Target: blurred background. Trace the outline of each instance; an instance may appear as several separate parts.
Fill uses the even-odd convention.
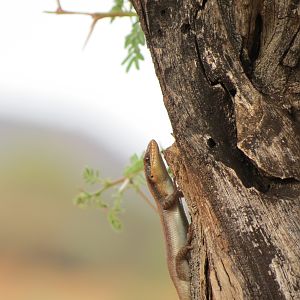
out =
[[[126,55],[124,48],[124,36],[130,32],[130,21],[117,19],[112,25],[109,20],[100,20],[84,52],[82,48],[92,20],[85,16],[46,15],[43,11],[56,9],[56,0],[11,0],[1,2],[0,23],[0,208],[0,299],[15,300],[55,299],[60,300],[92,299],[115,300],[138,299],[177,299],[167,272],[162,235],[158,217],[141,198],[132,193],[128,193],[124,202],[123,229],[121,233],[114,232],[101,211],[91,208],[81,209],[73,205],[72,200],[83,186],[82,171],[86,165],[99,169],[104,177],[119,178],[132,153],[142,154],[150,138],[155,138],[164,148],[172,144],[171,129],[148,50],[144,49],[146,61],[142,63],[140,71],[132,70],[127,74],[121,64]],[[113,0],[62,0],[61,5],[67,10],[98,12],[110,10]]]

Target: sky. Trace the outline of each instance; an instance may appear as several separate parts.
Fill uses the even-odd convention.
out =
[[[89,16],[74,16],[45,14],[44,11],[56,9],[56,0],[11,0],[1,2],[0,17],[0,35],[1,39],[0,56],[0,119],[24,121],[71,131],[88,136],[104,144],[114,152],[126,157],[135,152],[140,153],[144,150],[149,140],[155,138],[164,148],[172,144],[171,128],[163,102],[159,85],[148,50],[144,48],[145,63],[141,63],[141,71],[132,70],[127,74],[121,63],[127,54],[124,48],[124,37],[130,30],[130,19],[117,19],[112,25],[108,19],[99,21],[86,48],[82,50],[91,22]],[[112,4],[112,0],[61,0],[62,7],[67,10],[98,12],[108,11]]]

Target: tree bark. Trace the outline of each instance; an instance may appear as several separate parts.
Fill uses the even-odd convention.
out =
[[[225,0],[132,0],[141,22],[152,57],[164,97],[164,102],[171,121],[176,143],[166,151],[166,158],[186,199],[191,215],[194,234],[190,263],[192,299],[300,299],[300,87],[300,10],[299,1],[293,0],[243,0],[239,1]]]

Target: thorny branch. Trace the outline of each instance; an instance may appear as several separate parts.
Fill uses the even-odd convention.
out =
[[[56,11],[45,11],[45,13],[54,14],[58,14],[58,15],[62,14],[77,15],[85,15],[90,16],[94,19],[98,19],[97,20],[104,18],[124,17],[136,17],[137,15],[136,13],[132,12],[97,12],[93,13],[85,12],[80,12],[68,11],[64,10],[60,7],[58,7]]]
[[[132,12],[117,11],[117,12],[113,11],[109,12],[97,12],[93,13],[85,12],[77,12],[64,10],[61,5],[60,0],[56,0],[57,4],[57,9],[54,11],[46,11],[44,12],[49,14],[66,15],[83,15],[90,16],[93,20],[88,34],[84,44],[83,49],[85,48],[94,30],[96,23],[101,19],[105,18],[126,17],[136,17],[137,15],[136,13]]]

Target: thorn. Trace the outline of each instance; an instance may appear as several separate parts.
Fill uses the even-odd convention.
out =
[[[63,10],[61,6],[60,0],[57,0],[57,10],[55,11],[60,12],[64,11]]]
[[[93,17],[93,21],[90,27],[90,29],[86,39],[82,48],[83,52],[84,51],[87,45],[94,30],[95,26],[97,22],[100,18]]]

